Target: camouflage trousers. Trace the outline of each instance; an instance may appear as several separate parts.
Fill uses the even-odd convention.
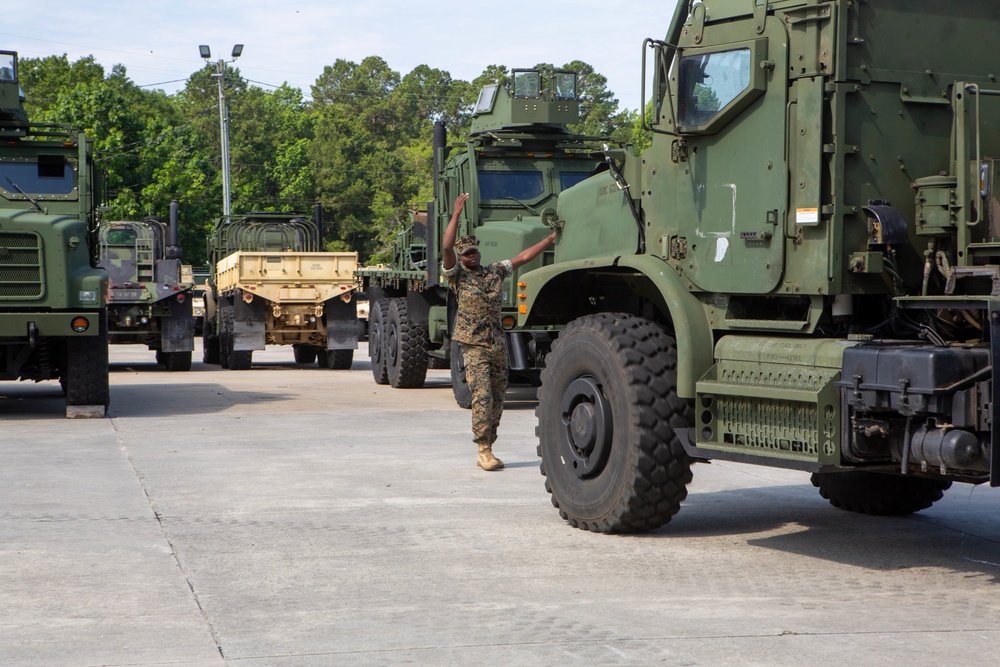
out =
[[[472,419],[473,441],[479,445],[492,445],[497,438],[497,431],[503,411],[504,398],[508,384],[507,367],[507,354],[505,341],[502,340],[491,346],[461,345],[466,372],[466,378],[472,393]]]

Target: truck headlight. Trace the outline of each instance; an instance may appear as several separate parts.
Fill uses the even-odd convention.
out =
[[[85,303],[97,303],[97,292],[94,290],[81,290],[79,293],[79,301]]]

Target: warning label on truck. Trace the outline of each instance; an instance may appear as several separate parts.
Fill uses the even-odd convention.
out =
[[[817,225],[819,222],[819,213],[818,208],[798,208],[796,211],[796,224],[801,225]]]

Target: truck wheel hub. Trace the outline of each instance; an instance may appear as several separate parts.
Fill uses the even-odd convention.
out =
[[[612,430],[612,413],[596,379],[592,377],[582,377],[573,381],[565,390],[561,404],[561,410],[563,426],[562,433],[562,445],[565,463],[570,466],[578,477],[585,478],[599,474],[604,468],[611,448]]]

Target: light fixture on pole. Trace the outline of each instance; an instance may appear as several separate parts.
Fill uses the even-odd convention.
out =
[[[230,157],[229,150],[228,110],[224,90],[224,81],[225,67],[228,62],[223,59],[219,59],[216,64],[216,73],[211,75],[218,80],[220,120],[220,129],[222,153],[223,191],[223,214],[227,216],[231,215]],[[207,61],[211,58],[211,52],[208,45],[199,45],[200,56]],[[243,44],[236,44],[232,51],[232,62],[242,55]]]

